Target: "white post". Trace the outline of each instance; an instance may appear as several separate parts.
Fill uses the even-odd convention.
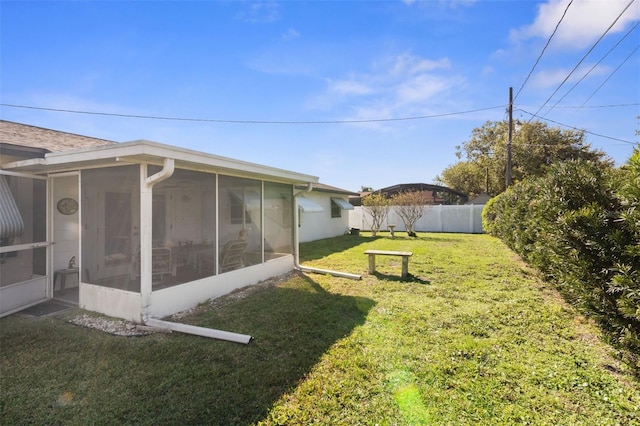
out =
[[[152,262],[151,258],[152,236],[152,186],[147,183],[147,164],[141,164],[140,167],[140,256],[140,272],[141,316],[140,321],[144,322],[147,317],[151,303],[152,281]]]
[[[175,169],[175,159],[165,158],[162,170],[152,176],[148,176],[148,168],[147,164],[140,164],[140,269],[140,279],[141,283],[140,287],[141,299],[141,322],[144,322],[149,316],[149,312],[151,304],[152,282],[152,229],[153,213],[152,209],[153,201],[153,186],[158,183],[172,176]]]

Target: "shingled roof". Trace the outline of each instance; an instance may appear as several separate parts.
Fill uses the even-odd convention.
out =
[[[14,145],[33,148],[44,149],[51,152],[57,152],[108,145],[118,143],[112,141],[84,136],[71,133],[53,130],[19,123],[4,120],[0,120],[0,143],[4,143]]]

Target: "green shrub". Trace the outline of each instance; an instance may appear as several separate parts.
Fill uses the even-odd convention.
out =
[[[640,234],[640,152],[636,149],[628,164],[619,170],[590,162],[576,161],[553,164],[544,176],[519,182],[487,204],[483,213],[483,222],[487,231],[501,239],[524,259],[556,284],[571,303],[584,309],[607,329],[614,342],[625,347],[630,361],[640,372],[640,366],[637,355],[640,351]]]

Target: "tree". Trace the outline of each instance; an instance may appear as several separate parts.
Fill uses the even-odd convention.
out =
[[[396,212],[403,222],[406,230],[409,235],[414,235],[414,225],[426,212],[429,207],[427,204],[431,198],[426,191],[405,191],[399,193],[392,197],[392,203],[394,211]]]
[[[478,163],[467,161],[461,161],[448,167],[443,171],[441,176],[435,178],[436,183],[461,191],[473,197],[483,192],[487,192],[491,194],[497,194],[502,183],[498,181],[498,176],[494,173],[490,173],[488,168],[484,168]],[[504,180],[503,176],[500,180]]]
[[[472,131],[471,139],[460,146],[456,147],[456,155],[461,161],[446,168],[436,180],[440,183],[473,196],[485,191],[487,187],[490,194],[497,195],[506,189],[505,176],[508,124],[501,122],[488,122]],[[522,124],[512,135],[512,179],[514,183],[530,176],[542,176],[551,164],[572,160],[585,160],[612,166],[613,162],[601,151],[592,149],[590,144],[586,143],[583,131],[550,128],[544,123],[536,121]]]
[[[390,209],[390,200],[382,195],[373,193],[362,198],[362,205],[364,210],[368,212],[372,219],[371,229],[374,237],[380,229],[386,218]]]

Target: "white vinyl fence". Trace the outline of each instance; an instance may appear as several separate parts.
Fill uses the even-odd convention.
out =
[[[436,205],[427,207],[424,215],[418,220],[414,226],[415,232],[473,233],[483,233],[482,222],[481,216],[484,205]],[[368,212],[364,210],[362,206],[357,206],[355,209],[349,212],[349,227],[364,230],[370,230],[372,221]],[[398,215],[394,212],[392,207],[389,212],[387,219],[380,228],[380,231],[388,231],[388,225],[395,225],[395,231],[406,231],[404,224]]]

